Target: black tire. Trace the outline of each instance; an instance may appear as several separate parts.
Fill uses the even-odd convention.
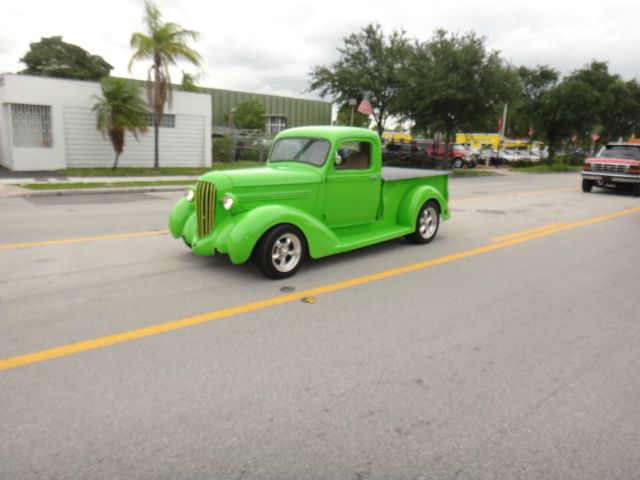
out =
[[[462,168],[464,164],[463,159],[458,157],[455,157],[453,161],[453,167],[456,168]]]
[[[419,244],[426,244],[432,241],[435,237],[439,228],[440,218],[440,209],[438,203],[432,199],[424,203],[417,215],[415,231],[405,237],[410,243]]]
[[[640,184],[634,184],[632,188],[632,194],[637,197],[640,197]]]
[[[586,193],[587,193],[591,192],[594,184],[594,181],[592,180],[583,179],[582,182],[582,191]]]
[[[258,243],[254,252],[257,265],[263,274],[267,277],[273,279],[281,279],[290,277],[297,272],[307,255],[307,243],[303,233],[296,226],[285,224],[274,227],[265,233]]]
[[[467,168],[475,168],[476,164],[475,162],[469,162],[466,164]]]

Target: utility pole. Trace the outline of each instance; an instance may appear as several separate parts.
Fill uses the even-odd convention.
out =
[[[496,168],[498,165],[499,160],[500,146],[504,143],[504,139],[506,127],[507,114],[508,108],[508,103],[505,103],[503,111],[501,126],[499,134],[499,142],[496,155],[497,156],[496,161]]]
[[[351,105],[350,126],[353,126],[354,114],[355,107],[357,103],[357,100],[354,98],[352,98],[348,100],[348,105]]]

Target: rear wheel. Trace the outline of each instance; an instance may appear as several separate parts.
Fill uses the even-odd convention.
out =
[[[583,179],[582,182],[582,191],[587,193],[592,191],[593,185],[594,185],[594,181],[592,180]]]
[[[273,228],[264,234],[257,246],[255,251],[257,264],[264,275],[270,278],[277,279],[287,278],[295,274],[299,268],[307,254],[307,245],[305,237],[299,229],[292,225],[280,225]]]
[[[425,244],[431,242],[436,235],[438,230],[440,218],[440,210],[438,204],[433,200],[429,200],[423,205],[418,214],[416,221],[416,230],[411,234],[406,236],[406,238],[410,243],[419,244]]]
[[[462,168],[464,163],[462,158],[457,157],[455,158],[454,159],[453,164],[454,168]]]

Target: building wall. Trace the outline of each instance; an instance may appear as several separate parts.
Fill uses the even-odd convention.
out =
[[[234,106],[243,101],[250,99],[257,99],[264,103],[267,116],[283,116],[287,118],[287,128],[310,125],[330,125],[332,113],[330,102],[278,96],[236,91],[204,88],[202,90],[211,95],[212,121],[213,126],[228,126],[227,116]]]
[[[0,103],[3,107],[0,123],[0,163],[11,170],[53,170],[67,167],[112,166],[115,155],[110,141],[97,130],[95,113],[91,110],[101,90],[99,83],[18,75],[4,74],[0,83]],[[210,133],[211,117],[210,99],[205,94],[174,92],[172,107],[165,110],[166,114],[175,115],[175,128],[160,127],[160,166],[211,166],[211,137]],[[13,146],[10,117],[10,104],[46,105],[51,107],[52,141],[48,148],[29,148]],[[119,166],[152,166],[154,155],[153,127],[148,132],[139,135],[137,140],[130,134],[126,135],[124,150],[119,162]]]

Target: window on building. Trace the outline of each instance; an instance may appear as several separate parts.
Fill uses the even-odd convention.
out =
[[[175,114],[164,114],[160,122],[160,127],[169,128],[175,128]],[[154,127],[154,116],[151,114],[145,114],[144,117],[146,123],[148,127]]]
[[[266,116],[266,132],[268,136],[273,136],[283,130],[287,129],[287,118],[283,116]]]
[[[11,104],[11,121],[14,147],[41,148],[52,148],[51,112],[51,107],[42,105]]]

